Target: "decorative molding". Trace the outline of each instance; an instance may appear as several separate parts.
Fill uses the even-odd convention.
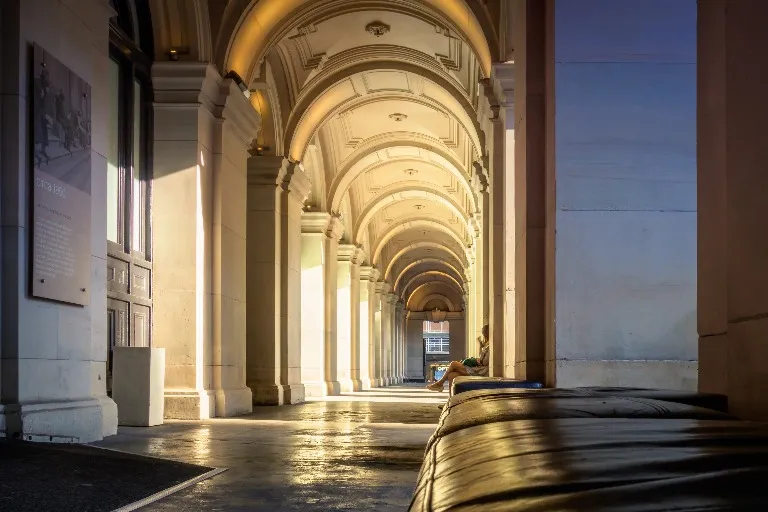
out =
[[[463,41],[457,37],[453,36],[450,32],[450,30],[436,25],[435,27],[435,31],[445,36],[448,40],[448,50],[447,54],[436,53],[435,55],[439,62],[449,71],[460,72],[463,66]]]
[[[224,79],[220,85],[220,89],[221,95],[214,110],[214,115],[224,121],[229,121],[234,131],[249,150],[256,137],[261,125],[261,116],[253,107],[249,100],[242,92],[236,83],[231,79]]]
[[[341,218],[341,214],[337,212],[332,212],[330,216],[328,227],[325,234],[329,238],[334,241],[338,242],[343,235],[345,230],[343,222]]]
[[[198,107],[202,105],[213,114],[219,101],[221,76],[212,64],[204,62],[180,61],[160,61],[153,64],[151,72],[154,96],[154,108]]]
[[[391,28],[390,26],[380,21],[375,21],[366,25],[365,30],[373,35],[378,38],[390,32]]]
[[[310,23],[298,28],[298,34],[289,37],[289,40],[292,40],[298,53],[302,66],[305,71],[311,71],[320,68],[327,59],[327,54],[323,52],[315,54],[312,49],[307,36],[317,32],[317,25]]]
[[[326,212],[304,212],[301,216],[301,230],[302,234],[316,234],[325,235],[328,230],[331,219],[331,215]]]

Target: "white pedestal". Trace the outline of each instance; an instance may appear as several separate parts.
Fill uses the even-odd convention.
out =
[[[118,408],[118,424],[126,426],[151,426],[163,424],[164,412],[165,348],[135,347],[115,347],[113,354],[113,368],[112,397]]]

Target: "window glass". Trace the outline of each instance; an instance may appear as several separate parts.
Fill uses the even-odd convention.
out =
[[[133,192],[132,196],[133,208],[132,245],[132,250],[144,253],[145,228],[144,230],[145,216],[145,208],[144,163],[142,159],[142,146],[141,142],[142,126],[142,89],[139,81],[134,81],[133,124]]]
[[[109,104],[109,112],[107,136],[107,239],[121,244],[120,213],[121,191],[120,182],[119,155],[119,83],[120,71],[119,64],[113,60],[110,60],[109,75],[109,89],[110,93]]]

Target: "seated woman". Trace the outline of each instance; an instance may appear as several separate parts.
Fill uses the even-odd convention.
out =
[[[482,335],[478,340],[481,346],[480,357],[476,359],[478,365],[474,366],[469,366],[460,361],[452,361],[440,380],[428,385],[427,388],[433,391],[442,391],[446,380],[450,386],[454,378],[461,376],[488,376],[489,372],[489,360],[490,356],[489,343],[489,326],[485,325],[482,329]]]

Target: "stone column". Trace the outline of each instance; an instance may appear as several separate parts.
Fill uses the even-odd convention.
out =
[[[407,360],[406,330],[406,319],[408,311],[405,307],[405,303],[401,303],[402,307],[399,326],[400,332],[400,359],[399,357],[400,368],[401,382],[408,380],[406,368]]]
[[[697,96],[698,166],[698,309],[699,387],[701,391],[727,394],[730,412],[745,419],[763,421],[768,420],[768,372],[764,369],[768,347],[768,240],[765,236],[768,225],[768,210],[765,203],[765,191],[768,187],[768,147],[765,143],[767,107],[762,100],[768,79],[762,60],[768,48],[768,34],[764,29],[764,21],[768,15],[768,4],[755,0],[720,0],[698,2],[698,92]]]
[[[325,378],[326,394],[332,396],[340,394],[341,390],[339,379],[338,350],[338,301],[337,297],[338,281],[338,254],[339,242],[344,231],[343,225],[338,215],[332,215],[328,230],[325,251],[325,285],[324,289],[325,297],[325,329],[324,333],[325,345],[325,357],[326,373]]]
[[[252,391],[254,404],[279,405],[286,403],[298,403],[304,401],[304,390],[300,376],[301,350],[301,217],[303,204],[309,192],[309,181],[297,164],[278,157],[252,157],[248,165],[248,231],[247,280],[248,292],[247,355],[247,382]]]
[[[372,346],[373,339],[372,334],[373,318],[371,314],[371,309],[372,303],[370,291],[370,284],[373,267],[363,265],[360,267],[359,276],[359,290],[360,298],[359,302],[360,318],[359,326],[360,336],[360,379],[362,383],[362,389],[368,389],[375,387],[372,382],[372,376],[374,372],[372,356],[373,353]]]
[[[388,349],[389,375],[390,385],[396,385],[396,334],[396,298],[393,294],[389,294],[388,297],[390,307],[389,326],[389,345]]]
[[[342,392],[359,391],[361,387],[359,375],[360,357],[359,340],[359,262],[360,250],[356,245],[344,244],[338,247],[337,263],[338,267],[337,280],[337,348],[338,380]]]
[[[488,179],[486,172],[482,167],[476,165],[476,173],[473,179],[473,185],[479,199],[480,208],[479,231],[475,238],[474,244],[476,250],[473,281],[475,285],[476,306],[475,315],[475,326],[476,330],[475,337],[479,335],[483,326],[489,323],[489,315],[490,299],[489,290],[490,268],[488,259],[489,255],[490,221],[489,211],[490,205]]]
[[[302,302],[301,321],[301,374],[306,396],[324,396],[326,392],[325,377],[326,373],[325,314],[325,291],[326,263],[324,258],[328,239],[327,233],[331,220],[330,214],[323,212],[304,212],[302,216],[301,279],[301,298]]]
[[[384,341],[383,332],[385,309],[385,304],[384,297],[386,284],[382,281],[376,281],[374,284],[375,293],[374,300],[374,323],[374,347],[375,369],[375,376],[377,383],[377,387],[385,386],[384,373],[385,361],[383,357]]]
[[[378,279],[381,273],[373,266],[370,271],[368,285],[369,338],[369,349],[368,360],[370,387],[373,388],[382,386],[381,378],[380,355],[380,290],[378,286]]]
[[[381,362],[381,386],[388,386],[391,384],[389,378],[389,353],[391,316],[392,314],[391,304],[389,302],[389,283],[381,282],[381,321],[379,328],[381,343],[379,347],[379,359]]]
[[[246,291],[244,282],[246,245],[246,193],[248,148],[257,131],[259,118],[232,80],[222,80],[214,68],[206,63],[162,62],[153,66],[153,83],[155,90],[155,123],[153,205],[153,230],[154,346],[166,348],[165,413],[169,418],[196,419],[240,414],[251,411],[251,391],[246,387],[245,368]]]
[[[394,384],[400,384],[402,381],[400,371],[400,328],[402,309],[402,305],[395,296],[393,320],[393,337],[392,350],[393,372],[393,378]]]
[[[412,313],[408,313],[406,320],[406,333],[405,331],[407,357],[406,370],[408,378],[415,379],[425,379],[424,351],[423,332],[423,320],[421,317],[417,318],[411,318]]]
[[[229,78],[220,84],[221,95],[216,109],[217,121],[214,132],[213,165],[213,246],[212,305],[213,349],[212,353],[213,387],[216,393],[216,417],[226,417],[252,412],[252,392],[246,385],[246,247],[247,225],[247,165],[250,148],[257,134],[260,118],[238,86]]]

